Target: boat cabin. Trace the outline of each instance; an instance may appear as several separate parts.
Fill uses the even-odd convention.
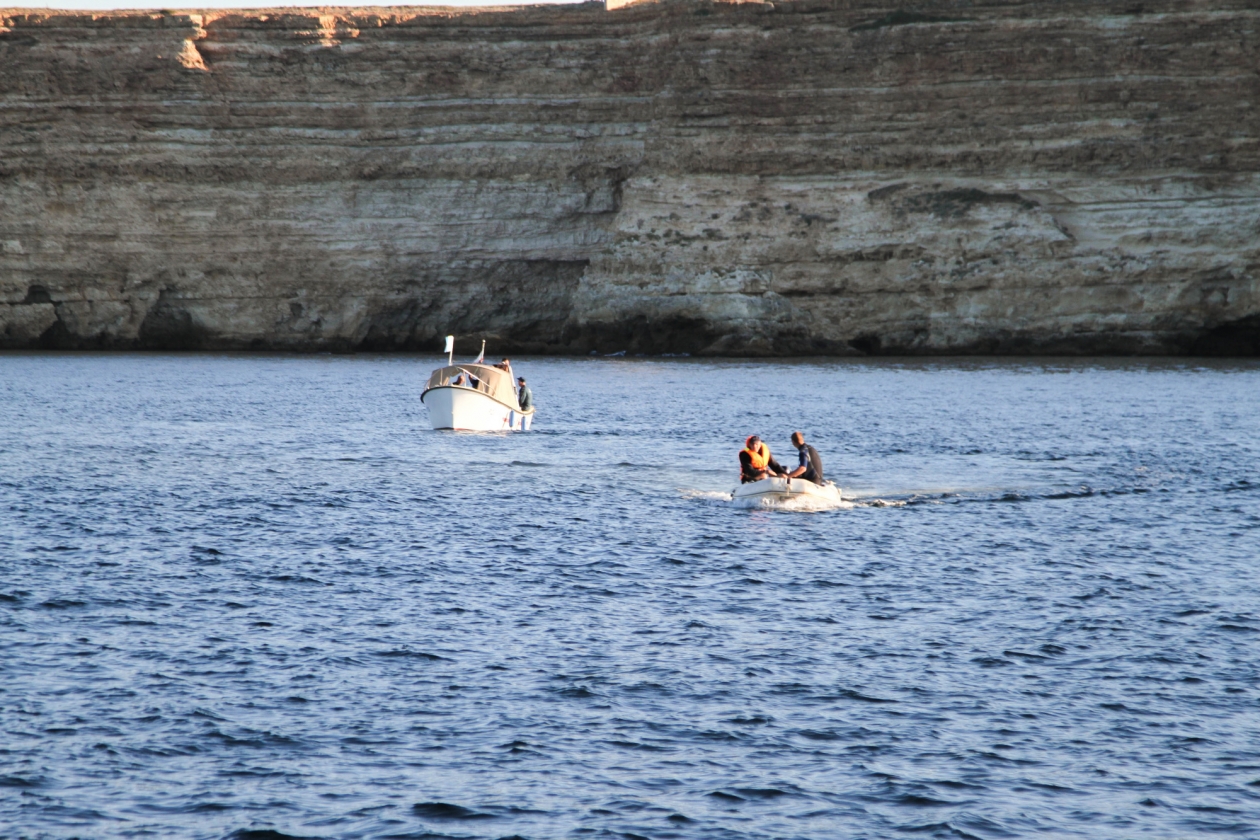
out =
[[[519,406],[512,376],[509,372],[492,366],[479,364],[457,364],[437,369],[432,373],[425,390],[441,387],[460,387],[478,391],[514,409],[519,410]]]

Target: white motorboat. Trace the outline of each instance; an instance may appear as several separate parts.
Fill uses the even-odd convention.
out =
[[[831,480],[820,484],[800,478],[767,477],[758,481],[741,484],[731,492],[732,501],[745,504],[776,504],[786,502],[800,502],[823,505],[838,504],[842,501],[841,491]]]
[[[422,401],[428,410],[433,428],[476,431],[521,431],[530,430],[535,411],[533,407],[523,411],[519,404],[511,372],[478,362],[469,364],[451,364],[448,357],[448,365],[433,371],[421,396]],[[453,342],[448,339],[448,353]]]

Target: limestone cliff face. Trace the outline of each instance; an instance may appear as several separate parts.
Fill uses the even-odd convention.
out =
[[[672,352],[739,354],[1025,352],[1260,353],[1260,13],[1251,0],[1122,0],[1118,2],[936,0],[905,9],[868,0],[720,4],[678,0],[606,10],[601,4],[485,10],[418,8],[88,14],[0,10],[0,347],[354,349],[439,348],[442,334],[492,338],[492,352]]]

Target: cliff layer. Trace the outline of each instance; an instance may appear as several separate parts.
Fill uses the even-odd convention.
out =
[[[492,352],[855,353],[1260,353],[1260,13],[1249,0],[1136,0],[1050,3],[938,0],[904,8],[866,0],[726,4],[676,0],[607,9],[598,4],[470,10],[425,8],[117,13],[0,12],[0,346],[107,348],[439,349],[442,334],[492,338]]]

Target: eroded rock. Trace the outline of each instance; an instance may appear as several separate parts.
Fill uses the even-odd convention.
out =
[[[435,349],[446,332],[492,340],[502,352],[778,354],[969,353],[1257,353],[1260,346],[1260,13],[1241,0],[1200,3],[1071,3],[986,7],[933,2],[899,10],[863,0],[727,4],[676,2],[456,11],[434,8],[118,13],[0,11],[0,347]]]

